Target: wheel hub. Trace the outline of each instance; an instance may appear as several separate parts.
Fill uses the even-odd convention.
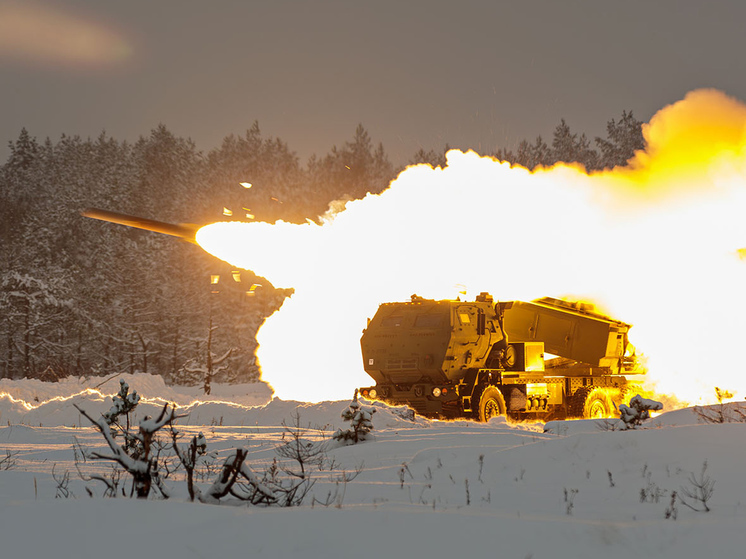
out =
[[[486,419],[491,419],[492,417],[496,417],[500,415],[500,410],[498,405],[495,400],[490,399],[486,402],[485,407],[485,415]]]
[[[590,418],[594,419],[598,419],[606,417],[606,408],[603,403],[597,400],[592,402],[590,407],[589,414]]]

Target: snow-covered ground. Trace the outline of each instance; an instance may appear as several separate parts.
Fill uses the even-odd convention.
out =
[[[291,425],[296,412],[308,438],[323,438],[345,424],[340,416],[348,401],[309,404],[272,400],[267,385],[216,386],[208,398],[195,389],[166,387],[159,377],[122,375],[99,386],[102,379],[70,379],[53,385],[29,380],[0,382],[0,469],[0,500],[0,557],[134,558],[139,557],[276,557],[280,558],[393,557],[608,558],[651,557],[657,558],[744,557],[746,543],[746,423],[708,424],[689,408],[663,413],[636,431],[611,430],[608,422],[576,421],[513,425],[501,419],[483,425],[470,421],[440,422],[409,418],[398,410],[380,406],[373,416],[374,438],[362,444],[329,449],[337,473],[317,472],[313,491],[320,500],[335,489],[337,497],[331,504],[284,509],[188,503],[182,481],[171,479],[177,498],[141,502],[134,499],[88,497],[86,484],[101,494],[99,485],[81,480],[75,468],[73,442],[101,451],[104,442],[73,406],[74,402],[95,417],[109,408],[122,378],[143,397],[136,413],[153,415],[166,402],[175,402],[189,417],[178,421],[184,434],[204,433],[209,449],[223,455],[236,446],[248,449],[250,466],[259,472],[271,462],[283,437],[283,421]],[[687,508],[679,499],[694,488],[689,477],[700,477],[705,460],[714,488],[707,513]],[[362,467],[362,472],[349,483],[337,483],[340,473]],[[86,462],[80,470],[107,472],[109,464]],[[69,497],[55,498],[67,471]],[[679,495],[671,509],[672,491]],[[684,497],[699,509],[703,504]]]

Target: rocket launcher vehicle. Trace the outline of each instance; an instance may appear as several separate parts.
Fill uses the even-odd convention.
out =
[[[613,415],[618,405],[638,383],[626,377],[645,374],[628,339],[630,325],[599,313],[588,303],[566,301],[547,297],[528,302],[519,301],[495,302],[490,293],[481,293],[475,301],[431,300],[413,296],[411,302],[383,303],[368,324],[361,339],[364,369],[376,382],[376,386],[359,389],[363,397],[382,400],[393,405],[407,405],[424,416],[450,418],[466,417],[486,421],[497,415],[508,415],[522,420],[555,417],[605,418]]]

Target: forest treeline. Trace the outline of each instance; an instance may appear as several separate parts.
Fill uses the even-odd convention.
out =
[[[238,382],[256,381],[260,375],[255,361],[256,331],[293,290],[276,288],[250,271],[236,270],[192,244],[169,237],[83,218],[79,212],[92,206],[167,222],[203,224],[223,219],[226,208],[233,213],[230,219],[301,222],[323,215],[333,200],[355,199],[384,190],[401,169],[393,166],[382,144],[374,144],[365,128],[359,124],[352,138],[323,156],[313,156],[304,164],[282,139],[265,136],[256,123],[241,136],[228,135],[220,146],[204,154],[191,140],[178,138],[162,124],[132,144],[102,134],[95,140],[63,135],[58,141],[39,141],[24,129],[10,145],[10,155],[0,169],[0,378],[39,378],[51,381],[69,375],[103,375],[137,371],[163,375],[168,382],[181,383]],[[584,134],[573,133],[563,119],[549,144],[542,139],[520,142],[515,151],[497,150],[494,156],[530,168],[562,161],[580,161],[590,170],[622,165],[644,144],[640,124],[629,111],[607,123],[607,138],[595,138],[594,148]],[[419,151],[406,162],[445,165],[444,150]]]

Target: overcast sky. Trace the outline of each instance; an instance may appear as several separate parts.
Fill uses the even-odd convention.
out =
[[[352,138],[356,125],[362,122],[376,142],[381,141],[394,162],[406,162],[418,148],[440,148],[446,143],[487,153],[540,134],[548,138],[562,117],[575,131],[603,135],[606,121],[630,109],[642,121],[697,87],[713,87],[746,101],[745,2],[674,0],[379,0],[371,1],[209,0],[0,0],[0,163],[8,157],[7,145],[24,127],[40,140],[68,135],[96,136],[103,130],[117,139],[135,140],[162,122],[178,136],[191,137],[203,152],[217,146],[225,135],[244,132],[257,119],[265,135],[282,138],[304,160],[313,153],[322,154]]]

